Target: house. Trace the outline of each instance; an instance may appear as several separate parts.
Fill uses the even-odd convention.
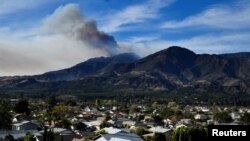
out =
[[[107,127],[109,128],[105,127],[107,128],[103,128],[104,131],[109,134],[113,134],[124,133],[130,133],[130,130],[128,129],[120,129],[112,127]]]
[[[164,134],[172,130],[168,128],[164,128],[160,126],[155,126],[157,127],[153,127],[149,128],[149,131],[155,133],[163,133]]]
[[[146,126],[142,123],[138,121],[134,121],[126,118],[119,118],[116,120],[110,120],[108,121],[109,123],[114,125],[116,127],[120,128],[124,126],[134,127],[137,126],[135,127],[139,126],[141,127],[142,125],[143,127]]]
[[[116,134],[103,134],[98,136],[93,140],[96,141],[144,141],[141,137],[135,134],[131,133],[118,133]]]
[[[15,114],[13,117],[12,121],[13,123],[17,123],[23,121],[29,121],[33,119],[31,117],[24,114]]]
[[[205,113],[211,112],[210,111],[210,109],[206,107],[201,107],[200,110]]]
[[[233,120],[236,120],[241,118],[241,115],[240,114],[236,112],[232,112],[230,115]]]
[[[30,121],[21,121],[23,122],[13,124],[12,126],[12,130],[18,130],[16,131],[23,130],[38,130],[39,126],[37,124]]]
[[[72,140],[77,138],[78,139],[82,138],[81,135],[79,135],[75,133],[71,130],[70,130],[63,128],[50,128],[52,129],[48,129],[48,131],[50,130],[54,132],[54,141],[72,141]],[[45,131],[41,131],[41,134],[45,133],[43,132]]]
[[[70,121],[73,123],[75,123],[79,121],[79,119],[75,117],[73,117]]]
[[[82,122],[89,128],[93,128],[93,127],[98,130],[100,130],[100,126],[102,123],[102,121],[96,120],[94,121],[86,122]]]
[[[190,119],[181,119],[181,121],[180,122],[186,125],[191,125],[192,124],[192,120]]]
[[[125,120],[127,121],[123,121],[122,124],[124,126],[128,125],[130,127],[135,127],[138,123],[138,122],[130,120]]]
[[[96,120],[103,122],[107,119],[106,118],[105,116],[99,116],[101,117],[97,117]]]
[[[112,127],[110,127],[106,128],[108,127],[102,129],[104,130],[106,134],[102,134],[98,136],[95,139],[94,137],[94,141],[143,141],[143,139],[137,135],[132,133],[131,134],[129,129],[120,129]]]
[[[239,113],[243,114],[244,112],[245,114],[245,109],[241,108],[239,109]]]
[[[19,100],[20,99],[11,99],[9,100],[10,104],[14,106]]]
[[[148,134],[145,136],[154,136],[155,133],[161,133],[165,135],[166,141],[171,141],[172,139],[171,140],[172,133],[172,129],[168,128],[164,128],[160,126],[155,126],[157,127],[153,127],[148,130],[154,134]]]
[[[91,108],[88,106],[84,108],[84,113],[94,115],[102,115],[102,113],[98,110],[95,108]]]
[[[78,122],[74,124],[71,126],[72,131],[73,130],[86,131],[87,127],[87,125],[82,122]]]
[[[114,126],[120,128],[124,125],[123,124],[124,121],[128,121],[130,119],[124,118],[119,118],[115,120],[113,120],[107,121],[112,124],[112,122]]]
[[[208,121],[207,119],[207,124],[214,124],[214,120],[213,119],[209,119]]]
[[[190,112],[194,111],[194,107],[190,106],[191,105],[187,105],[184,107],[184,111],[189,111]]]
[[[199,120],[203,120],[207,119],[207,116],[203,114],[196,114],[194,117],[194,119]]]
[[[80,137],[82,136],[78,135],[71,130],[66,129],[62,128],[55,128],[53,129],[54,133],[54,137],[55,141],[71,141],[75,138],[82,138]]]
[[[115,111],[119,108],[117,106],[113,106],[112,109],[114,111]]]
[[[111,119],[106,122],[112,125],[116,124],[115,123],[115,121]]]

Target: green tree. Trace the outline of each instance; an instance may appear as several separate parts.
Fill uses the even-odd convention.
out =
[[[162,125],[163,123],[163,118],[159,115],[154,115],[152,116],[155,124],[158,125]]]
[[[220,112],[216,113],[212,116],[214,116],[214,120],[219,122],[222,123],[228,123],[232,121],[232,119],[230,115],[229,116],[229,112],[225,111]]]
[[[11,129],[12,117],[9,113],[10,108],[9,104],[5,101],[4,100],[0,100],[0,130],[6,130]]]
[[[53,111],[52,109],[52,114],[55,120],[60,120],[64,118],[65,116],[66,115],[70,113],[70,111],[69,106],[65,105],[61,104],[63,105],[58,105],[54,106]]]
[[[100,129],[102,129],[106,127],[110,127],[111,126],[108,122],[104,121],[104,122],[100,124]]]
[[[34,136],[34,135],[29,132],[28,132],[24,138],[24,141],[36,141],[35,137]]]
[[[53,108],[57,103],[55,96],[49,96],[47,100],[47,108],[50,112]]]
[[[95,106],[100,107],[101,105],[101,101],[98,99],[96,99],[95,104]]]
[[[161,108],[160,111],[160,115],[163,117],[168,117],[173,115],[174,113],[174,111],[170,108],[167,106],[165,106]]]
[[[15,140],[13,136],[9,134],[9,136],[8,134],[5,138],[6,141],[15,141]]]
[[[27,100],[22,100],[18,101],[19,102],[15,105],[14,109],[16,113],[25,113],[26,115],[30,115],[30,113],[29,104]]]
[[[157,109],[158,105],[158,104],[159,103],[156,102],[152,103],[151,107],[154,109]]]
[[[173,141],[207,141],[207,132],[205,128],[203,127],[199,128],[189,127],[182,127],[175,129],[173,132],[172,137]]]
[[[212,108],[212,112],[214,115],[218,113],[219,111],[218,110],[218,106],[217,108],[216,103],[213,103],[211,110]]]
[[[166,138],[164,134],[162,133],[155,133],[153,137],[153,141],[166,141]]]
[[[20,92],[19,97],[20,100],[23,100],[24,98],[24,93],[22,92]]]
[[[179,107],[176,102],[171,101],[173,102],[168,102],[168,103],[167,107],[170,108],[178,108]]]
[[[9,102],[8,102],[4,100],[0,100],[0,109],[6,111],[10,111],[12,108]]]
[[[250,113],[245,113],[242,117],[241,115],[240,122],[243,124],[245,124],[249,125],[250,123]]]
[[[11,129],[11,125],[12,121],[11,122],[12,117],[11,116],[7,111],[1,110],[0,111],[0,129],[5,130]]]
[[[138,106],[132,105],[129,110],[130,115],[131,114],[139,112],[139,109],[136,107]]]
[[[107,134],[107,132],[103,129],[98,132],[96,133],[101,134]]]
[[[131,131],[134,133],[140,136],[144,135],[145,134],[149,133],[149,131],[147,131],[147,130],[143,128],[138,127],[136,128],[135,128]]]
[[[71,123],[70,121],[66,119],[62,119],[59,123],[56,124],[57,126],[63,128],[70,129],[72,124]]]

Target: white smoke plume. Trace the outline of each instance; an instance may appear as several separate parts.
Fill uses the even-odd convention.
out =
[[[78,6],[74,4],[67,4],[69,5],[59,7],[53,14],[47,17],[44,21],[44,25],[43,29],[45,33],[58,34],[63,34],[70,38],[78,40],[88,44],[96,48],[98,48],[106,51],[110,54],[116,54],[118,50],[118,46],[116,42],[113,37],[104,33],[105,32],[98,31],[95,21],[91,20],[85,20]]]
[[[93,57],[113,55],[119,53],[119,48],[114,38],[98,30],[94,21],[86,20],[82,15],[78,6],[74,4],[70,4],[57,8],[54,13],[44,18],[39,24],[32,28],[26,29],[12,30],[8,28],[0,29],[0,52],[0,76],[13,75],[30,75],[43,73],[49,71],[66,68],[86,60]]]

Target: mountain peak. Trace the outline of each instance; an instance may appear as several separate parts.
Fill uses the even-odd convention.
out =
[[[179,55],[184,54],[189,54],[196,55],[194,52],[186,48],[181,47],[177,46],[172,46],[164,50],[164,52],[168,52],[167,53],[176,55],[181,54]]]
[[[168,60],[170,59],[171,60],[175,59],[176,60],[182,61],[184,62],[188,60],[194,60],[197,56],[194,52],[188,49],[182,47],[176,46],[172,46],[166,49],[155,53],[147,57],[151,58],[155,58],[157,56],[162,59],[164,58]],[[165,59],[164,61],[166,61]]]

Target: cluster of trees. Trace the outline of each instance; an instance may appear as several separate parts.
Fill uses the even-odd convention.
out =
[[[144,128],[136,127],[138,128],[133,128],[133,130],[131,132],[136,134],[140,136],[145,135],[143,134],[147,134],[150,132]]]
[[[144,138],[145,140],[146,141],[166,141],[166,138],[164,134],[162,133],[154,133],[154,135],[153,136],[149,136]]]
[[[215,102],[219,105],[237,105],[248,106],[250,103],[250,95],[244,95],[238,96],[240,95],[227,94],[227,96],[220,90],[213,90],[208,89],[204,92],[197,91],[192,88],[184,88],[177,91],[170,92],[162,91],[154,91],[136,90],[132,88],[117,86],[110,85],[106,84],[102,84],[97,86],[96,84],[86,84],[70,82],[70,84],[70,88],[68,84],[64,89],[63,84],[68,82],[61,82],[61,89],[57,89],[54,85],[59,85],[59,81],[58,84],[47,84],[46,87],[47,88],[39,86],[32,89],[28,88],[20,88],[19,91],[24,91],[27,96],[34,98],[44,98],[50,95],[58,95],[67,94],[76,96],[81,99],[95,100],[97,96],[100,100],[107,99],[113,99],[121,102],[122,101],[126,103],[128,102],[135,103],[133,102],[150,103],[156,101],[159,103],[166,103],[170,101],[179,101],[180,104],[185,105],[191,105],[204,104],[209,105]],[[7,88],[3,89],[0,89],[1,96],[16,97],[17,90],[12,88]],[[197,100],[192,100],[195,98]]]
[[[45,115],[42,117],[42,121],[44,122],[48,121],[51,126],[52,122],[58,126],[69,129],[71,125],[71,122],[66,119],[66,116],[70,113],[70,106],[65,104],[57,104],[57,100],[56,100],[55,96],[50,96],[47,98],[46,105],[47,111]]]
[[[14,111],[17,113],[22,113],[23,115],[23,113],[27,115],[27,116],[30,115],[30,111],[31,113],[29,106],[29,102],[26,100],[19,100],[18,102],[14,107]]]
[[[250,113],[246,113],[240,118],[240,122],[247,125],[250,125]]]
[[[213,116],[214,120],[219,122],[220,123],[228,123],[232,122],[232,119],[228,111],[221,111],[223,112],[218,112],[213,114]]]
[[[10,115],[10,111],[13,110],[17,113],[26,114],[26,115],[30,115],[30,110],[28,101],[22,99],[18,101],[14,106],[13,108],[8,101],[4,100],[0,100],[0,130],[7,130],[11,129],[12,120],[12,116]]]
[[[213,119],[218,122],[221,123],[228,123],[232,122],[232,119],[230,115],[230,111],[228,110],[219,111],[216,105],[214,103],[212,106]]]
[[[154,134],[153,136],[149,136],[143,137],[143,135],[150,133],[147,129],[138,127],[137,128],[133,128],[133,130],[131,132],[136,134],[144,138],[145,141],[166,141],[166,138],[164,134],[160,133],[154,133]]]
[[[203,127],[199,128],[189,127],[182,127],[175,129],[173,132],[172,137],[173,141],[206,141],[208,140],[207,135],[208,137],[207,129]]]
[[[11,118],[12,118],[10,114],[9,113],[10,108],[11,108],[8,102],[4,101],[5,100],[0,100],[0,130],[6,130],[11,129],[11,125],[12,121]]]

